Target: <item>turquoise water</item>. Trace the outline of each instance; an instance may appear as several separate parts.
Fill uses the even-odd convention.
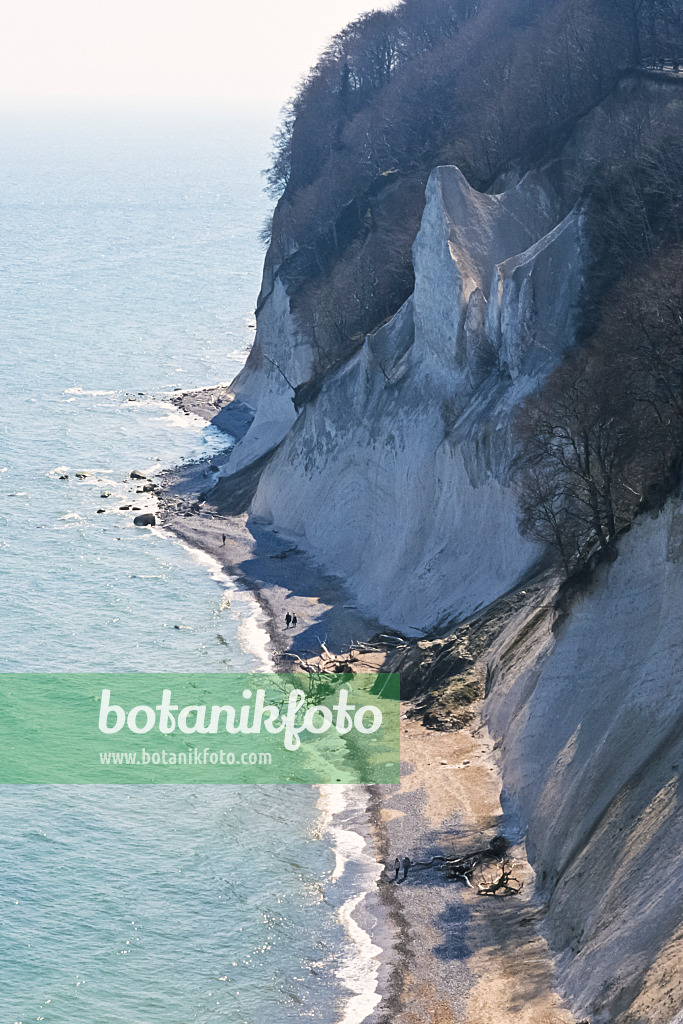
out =
[[[198,557],[162,532],[136,529],[124,504],[148,504],[127,475],[133,468],[149,473],[225,446],[225,436],[195,418],[181,415],[167,402],[174,389],[231,380],[250,345],[262,254],[257,235],[268,208],[260,188],[272,119],[264,113],[111,113],[2,116],[0,158],[0,587],[2,592],[0,671],[249,670],[263,666],[263,633],[256,604]],[[319,830],[318,791],[303,787],[177,787],[3,787],[0,815],[0,918],[2,930],[0,1024],[43,1020],[55,1024],[179,1024],[215,1021],[254,1024],[300,1020],[331,1022],[342,1018],[349,987],[354,954],[337,910],[353,893],[349,882],[330,888],[326,880],[336,862],[331,838]]]
[[[172,394],[173,389],[232,379],[249,344],[262,252],[256,237],[265,210],[259,171],[265,159],[268,124],[218,117],[184,119],[111,116],[106,120],[62,116],[26,124],[4,119],[0,152],[0,371],[4,397],[0,445],[1,547],[0,587],[6,596],[0,668],[149,669],[175,666],[252,667],[255,660],[232,643],[244,608],[216,612],[217,589],[207,582],[205,570],[163,538],[151,537],[132,526],[132,514],[117,509],[136,500],[135,485],[122,483],[131,469],[152,470],[202,454],[225,441],[219,432],[151,397]],[[93,474],[79,482],[74,474],[80,470]],[[228,649],[217,640],[217,632],[231,642]]]

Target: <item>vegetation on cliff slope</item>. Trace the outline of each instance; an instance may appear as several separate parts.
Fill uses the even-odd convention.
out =
[[[439,163],[457,163],[474,186],[484,189],[512,159],[526,166],[550,151],[578,118],[608,93],[625,69],[637,64],[644,54],[666,52],[683,38],[683,16],[676,0],[482,0],[402,0],[393,10],[371,12],[346,27],[330,43],[284,112],[268,177],[272,194],[279,199],[272,225],[270,261],[286,283],[299,325],[316,347],[321,372],[352,351],[363,337],[394,313],[413,288],[411,245],[418,229],[428,172]]]
[[[331,41],[285,111],[267,179],[276,198],[268,263],[285,283],[296,322],[318,353],[314,374],[318,379],[354,351],[365,335],[393,315],[414,287],[411,248],[422,214],[427,175],[438,163],[456,163],[475,187],[485,190],[511,165],[519,172],[552,159],[564,149],[582,118],[610,95],[625,72],[638,66],[646,56],[683,56],[683,8],[678,0],[402,0],[390,11],[373,11],[349,25]],[[656,119],[633,98],[619,114],[626,125],[609,125],[612,133],[624,132],[624,145],[594,141],[591,156],[575,151],[575,181],[563,162],[558,184],[569,206],[582,195],[592,261],[582,302],[580,344],[522,409],[516,426],[521,452],[516,466],[522,531],[555,547],[568,572],[587,557],[595,544],[611,555],[617,535],[676,476],[683,442],[683,87],[680,101]]]
[[[516,483],[520,500],[522,532],[555,546],[567,572],[583,564],[594,543],[610,556],[618,533],[630,524],[640,510],[658,502],[679,479],[683,452],[683,191],[683,94],[676,118],[649,127],[629,162],[603,167],[591,187],[586,213],[593,259],[583,310],[584,330],[580,343],[539,391],[528,399],[517,417],[517,434],[521,444]]]

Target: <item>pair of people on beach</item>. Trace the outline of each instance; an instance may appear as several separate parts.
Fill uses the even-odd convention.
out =
[[[402,864],[403,870],[403,880],[407,879],[408,872],[411,865],[410,857],[406,856],[403,860]],[[399,881],[399,874],[401,867],[401,861],[397,856],[394,862],[395,877],[395,881]]]
[[[298,621],[296,613],[292,614],[291,615],[288,611],[285,616],[286,628],[290,628],[290,624],[294,629],[297,625]]]

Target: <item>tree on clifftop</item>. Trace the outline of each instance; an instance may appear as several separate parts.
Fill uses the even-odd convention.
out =
[[[515,484],[520,506],[521,532],[557,549],[566,571],[584,558],[593,542],[610,555],[619,532],[629,524],[654,490],[662,497],[679,477],[683,458],[683,248],[676,247],[643,264],[617,284],[605,298],[600,322],[590,341],[559,366],[539,392],[529,398],[517,416],[516,431],[520,449],[516,464]]]

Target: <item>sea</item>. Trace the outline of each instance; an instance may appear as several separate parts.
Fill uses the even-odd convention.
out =
[[[0,122],[0,671],[257,671],[268,665],[267,638],[259,606],[210,560],[161,530],[133,526],[134,507],[153,508],[153,498],[139,494],[131,470],[149,475],[225,448],[230,438],[169,402],[178,391],[232,380],[251,345],[263,250],[259,235],[270,208],[261,186],[276,111],[153,107],[3,111]],[[377,877],[376,864],[359,835],[340,826],[340,815],[363,799],[357,791],[299,786],[51,786],[0,786],[0,1024],[210,1024],[287,1024],[294,1021],[360,1024],[376,1003],[377,948],[351,915]]]

